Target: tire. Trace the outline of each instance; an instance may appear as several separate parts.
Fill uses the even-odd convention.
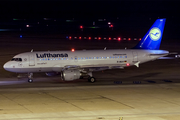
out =
[[[89,77],[88,80],[89,82],[93,83],[97,80],[93,77]]]
[[[28,82],[31,83],[34,81],[32,79],[28,79]]]

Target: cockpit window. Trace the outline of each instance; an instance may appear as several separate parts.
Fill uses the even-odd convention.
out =
[[[11,61],[22,61],[22,58],[12,58]]]

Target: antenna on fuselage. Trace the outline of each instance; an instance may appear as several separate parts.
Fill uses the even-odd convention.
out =
[[[33,52],[33,49],[30,51]]]

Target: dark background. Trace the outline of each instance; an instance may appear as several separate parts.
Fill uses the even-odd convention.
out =
[[[5,1],[1,1],[0,8],[0,35],[3,35],[5,33],[17,33],[17,36],[27,34],[29,33],[39,35],[49,34],[50,35],[62,35],[62,39],[69,35],[74,36],[82,35],[83,36],[97,36],[108,37],[106,36],[119,37],[142,38],[147,31],[157,18],[166,18],[166,22],[163,40],[179,41],[180,37],[179,35],[180,31],[179,29],[180,23],[180,10],[179,1],[149,0],[143,0],[139,1],[131,0],[123,0],[125,1],[117,0],[78,0],[7,0]],[[107,23],[110,21],[113,25],[113,29],[108,27],[110,26]],[[81,24],[83,27],[83,32],[79,27]],[[31,25],[27,29],[26,25]],[[99,28],[90,28],[95,26]],[[95,25],[92,23],[95,22]]]

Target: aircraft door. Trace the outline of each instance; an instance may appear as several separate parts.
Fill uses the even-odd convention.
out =
[[[35,62],[34,55],[32,54],[30,55],[29,56],[29,66],[35,66]]]
[[[133,56],[133,61],[131,62],[138,62],[138,53],[134,51],[132,52]]]

